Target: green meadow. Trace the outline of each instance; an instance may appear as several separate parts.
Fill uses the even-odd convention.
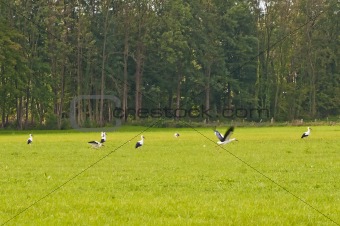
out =
[[[100,132],[54,131],[0,131],[0,225],[336,225],[340,224],[340,126],[314,126],[311,135],[306,139],[300,139],[301,134],[306,131],[306,126],[301,127],[260,127],[236,128],[233,136],[240,141],[217,147],[216,138],[211,128],[161,128],[123,127],[114,132],[108,132],[106,145],[99,149],[92,148],[86,143],[91,140],[100,140]],[[145,138],[144,146],[136,150],[133,145],[140,139],[141,131]],[[25,144],[29,133],[33,134],[34,140],[32,145]],[[220,132],[224,133],[227,127],[219,127]],[[172,135],[176,132],[181,133],[178,139]]]

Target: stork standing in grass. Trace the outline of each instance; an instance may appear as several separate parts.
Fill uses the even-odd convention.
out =
[[[142,135],[141,136],[141,140],[136,143],[135,148],[139,148],[139,147],[143,146],[145,137]]]
[[[33,140],[33,138],[32,134],[29,134],[29,138],[27,140],[27,144],[32,144]]]
[[[217,137],[220,140],[216,144],[223,145],[227,144],[233,141],[239,141],[235,138],[231,138],[230,140],[230,138],[234,130],[234,126],[230,127],[225,133],[223,137],[222,134],[215,129],[214,132]]]
[[[309,136],[311,132],[311,128],[309,126],[307,130],[307,131],[302,134],[301,138],[304,138]]]
[[[99,142],[103,143],[106,142],[106,133],[105,132],[101,132],[101,141]]]

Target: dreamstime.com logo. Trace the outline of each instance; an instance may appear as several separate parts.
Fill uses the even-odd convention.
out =
[[[157,119],[161,118],[176,119],[182,119],[186,118],[197,119],[199,118],[204,119],[215,119],[220,118],[229,119],[240,118],[244,119],[263,118],[269,118],[269,109],[249,108],[225,108],[217,115],[213,115],[212,110],[208,109],[203,105],[197,107],[193,107],[189,109],[179,108],[175,109],[167,108],[150,108],[152,109],[144,108],[137,109],[132,108],[122,109],[120,99],[113,95],[104,95],[102,99],[112,101],[115,107],[112,113],[115,120],[111,127],[99,128],[84,128],[77,124],[76,115],[77,109],[76,109],[78,101],[100,100],[102,96],[98,95],[82,95],[77,97],[76,97],[71,101],[70,112],[70,120],[72,128],[82,131],[113,131],[118,129],[121,125],[121,120],[130,117],[137,118],[152,118]]]
[[[74,97],[71,102],[70,105],[70,119],[71,127],[74,129],[86,132],[95,132],[104,131],[108,132],[117,130],[121,125],[121,119],[115,116],[115,120],[112,126],[107,127],[103,128],[84,128],[79,125],[78,125],[76,116],[77,108],[77,103],[80,101],[84,101],[84,100],[88,101],[95,100],[99,100],[101,99],[101,95],[79,95],[81,96]],[[120,99],[113,95],[104,95],[102,100],[107,100],[112,101],[113,105],[114,104],[115,108],[119,108],[121,107],[121,103]]]

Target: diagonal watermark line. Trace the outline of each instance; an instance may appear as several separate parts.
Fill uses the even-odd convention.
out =
[[[218,147],[225,151],[233,157],[245,165],[250,168],[257,173],[286,192],[297,199],[299,201],[303,203],[326,218],[333,223],[337,225],[340,225],[340,224],[330,217],[311,204],[306,201],[302,198],[289,190],[289,189],[277,182],[273,179],[265,174],[249,163],[236,155],[225,148],[224,146],[220,145]],[[187,125],[196,132],[211,142],[215,144],[216,144],[216,142],[208,137],[206,136],[188,123],[187,124]]]
[[[139,136],[143,133],[147,131],[157,124],[158,124],[160,120],[158,120],[152,124],[139,132],[139,133],[130,139],[126,141],[117,147],[113,150],[109,152],[83,169],[79,172],[75,174],[67,180],[53,189],[52,190],[33,202],[22,210],[14,215],[0,225],[5,225],[13,220],[17,217],[24,213],[37,204],[55,193],[59,190],[64,187],[71,182],[90,169],[95,166],[115,152],[120,149],[128,143],[133,139],[137,138]]]

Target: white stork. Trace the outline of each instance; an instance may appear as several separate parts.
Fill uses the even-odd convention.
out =
[[[309,136],[311,132],[311,128],[309,127],[308,126],[308,130],[302,134],[301,138],[304,138]]]
[[[137,148],[141,147],[144,143],[144,139],[146,138],[142,135],[141,136],[141,140],[136,143],[135,148]]]
[[[234,130],[234,127],[233,126],[231,127],[225,132],[224,136],[221,135],[221,133],[219,133],[215,128],[214,132],[217,137],[220,140],[216,144],[223,145],[227,144],[233,141],[239,141],[235,138],[230,139],[230,137],[232,134]]]
[[[176,138],[177,138],[181,135],[179,133],[175,133],[174,136]]]
[[[102,144],[106,141],[106,134],[105,132],[101,132],[101,140],[100,142],[96,141],[92,141],[88,142],[91,146],[95,148],[98,148],[105,145]]]
[[[33,138],[32,134],[29,134],[29,138],[27,140],[27,144],[32,144],[33,140]]]
[[[106,133],[105,132],[101,132],[101,141],[99,142],[103,143],[106,142]]]

